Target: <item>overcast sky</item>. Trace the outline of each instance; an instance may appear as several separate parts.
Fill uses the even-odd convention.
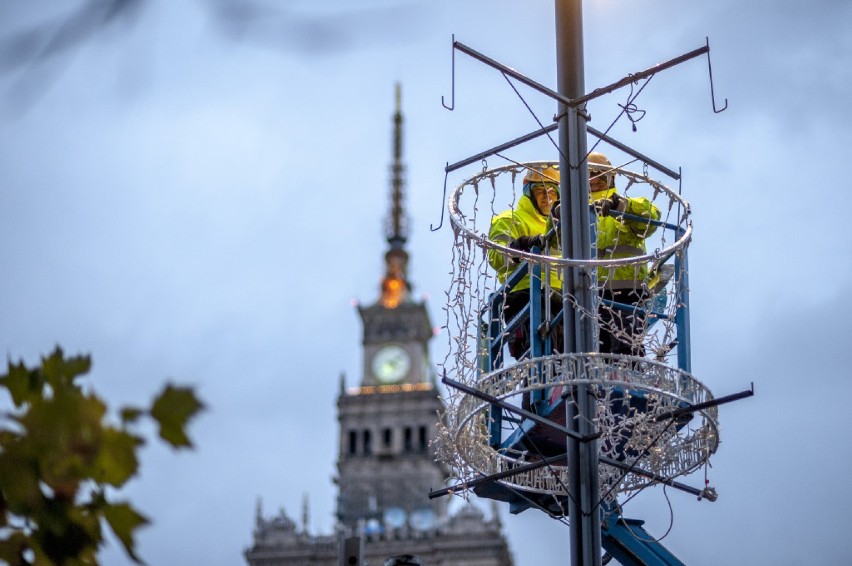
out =
[[[341,372],[353,386],[361,379],[360,322],[351,302],[377,299],[385,242],[394,82],[402,82],[412,280],[418,297],[427,293],[434,326],[445,323],[441,300],[449,285],[452,235],[446,223],[440,231],[444,166],[536,128],[536,123],[501,75],[460,54],[456,56],[455,111],[442,108],[451,95],[451,36],[545,84],[555,86],[553,1],[278,0],[138,0],[101,26],[95,11],[65,27],[74,8],[43,0],[4,0],[0,5],[0,343],[4,355],[32,364],[59,344],[70,354],[91,353],[95,365],[88,381],[114,405],[143,402],[170,380],[195,386],[209,408],[190,428],[198,450],[180,454],[152,443],[143,451],[141,474],[124,491],[155,522],[139,535],[139,553],[150,564],[240,565],[251,538],[256,500],[262,497],[266,515],[282,507],[298,518],[304,492],[310,495],[312,530],[328,534],[333,524],[337,424],[335,404]],[[852,500],[845,475],[852,466],[849,369],[852,263],[847,165],[852,161],[852,4],[842,0],[717,2],[599,0],[584,2],[587,91],[701,46],[709,36],[716,98],[729,109],[713,114],[705,57],[654,77],[636,104],[647,113],[635,133],[621,124],[613,135],[684,173],[683,195],[692,205],[695,228],[690,257],[694,375],[720,396],[755,386],[757,396],[720,408],[721,444],[708,477],[721,496],[715,504],[670,490],[672,516],[661,488],[650,489],[627,506],[624,515],[643,519],[668,547],[687,564],[852,564],[852,538],[846,533]],[[502,510],[517,565],[567,564],[567,528],[532,510],[511,518]],[[592,126],[603,130],[628,91],[591,104]],[[539,117],[549,121],[556,104],[523,88],[521,92]],[[533,144],[512,154],[517,159],[556,158],[545,144]],[[129,564],[116,542],[101,555],[108,566]],[[446,335],[431,348],[434,362],[444,359]],[[681,480],[701,487],[702,473]],[[450,178],[455,185],[479,166]]]

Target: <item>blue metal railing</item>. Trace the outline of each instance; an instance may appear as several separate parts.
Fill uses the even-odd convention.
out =
[[[563,310],[551,314],[551,321],[544,321],[541,264],[533,264],[531,270],[528,262],[522,261],[507,279],[489,298],[489,302],[480,314],[480,354],[479,368],[484,374],[504,367],[504,348],[521,324],[528,324],[529,348],[518,355],[518,359],[533,359],[550,354],[553,350],[552,337],[553,331],[563,320]],[[657,261],[652,269],[657,271],[673,259],[674,273],[671,281],[666,284],[672,288],[671,294],[676,302],[674,317],[676,336],[671,345],[677,348],[677,368],[690,373],[691,366],[689,316],[689,292],[687,255],[685,247],[682,252],[673,252]],[[658,320],[671,320],[672,316],[665,313],[667,291],[663,288],[658,294],[648,299],[642,307],[599,298],[600,303],[615,309],[636,313],[646,317],[649,328]],[[510,320],[504,322],[503,310],[505,297],[526,275],[530,276],[530,301]],[[505,417],[501,408],[495,405],[490,408],[489,429],[491,446],[497,447],[502,444],[502,428]],[[677,225],[620,212],[613,212],[626,219],[644,222],[675,233],[675,241],[684,235],[685,229]],[[530,405],[547,398],[547,390],[536,390],[529,398]],[[549,332],[542,334],[540,330],[544,322],[549,322]],[[541,253],[541,249],[533,248],[533,253]]]

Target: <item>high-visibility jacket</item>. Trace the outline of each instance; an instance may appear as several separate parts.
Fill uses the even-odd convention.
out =
[[[599,216],[597,217],[596,234],[597,259],[607,259],[631,257],[646,254],[645,239],[656,231],[656,226],[643,221],[623,219],[619,216]],[[515,210],[506,210],[493,218],[489,234],[489,240],[506,246],[517,237],[545,234],[549,227],[548,218],[539,213],[527,195],[522,195]],[[598,268],[598,287],[608,289],[643,289],[648,280],[648,266],[644,263],[639,264]],[[660,220],[660,210],[645,197],[623,197],[619,211],[649,219]],[[489,250],[487,254],[490,265],[494,268],[501,284],[517,268],[517,264],[510,261],[509,257],[495,250]],[[561,268],[552,267],[550,271],[551,288],[562,289]],[[614,188],[589,194],[591,203],[610,197],[617,192]],[[530,288],[529,276],[525,276],[512,290],[520,290]],[[562,257],[559,248],[551,247],[550,252],[553,257]]]
[[[522,194],[515,208],[502,212],[493,218],[489,233],[489,240],[508,247],[512,240],[522,236],[530,236],[543,235],[546,231],[547,217],[539,213],[528,196]],[[502,284],[511,273],[517,268],[518,264],[511,261],[510,257],[495,250],[489,250],[487,254],[488,260],[492,268],[497,272],[498,280]],[[561,268],[550,268],[550,283],[552,288],[561,290]],[[511,291],[516,291],[530,288],[530,278],[527,274]],[[561,257],[560,253],[551,249],[551,255]],[[544,279],[544,270],[541,275]]]
[[[643,221],[624,219],[617,215],[613,216],[598,216],[596,236],[597,259],[604,259],[632,257],[646,254],[645,239],[656,230],[656,226]],[[645,262],[637,265],[629,265],[598,269],[598,287],[614,290],[625,289],[642,290],[648,279],[648,268]],[[619,211],[632,215],[659,221],[660,211],[651,201],[643,197],[622,198]],[[590,193],[590,203],[611,197],[617,191],[613,188]]]

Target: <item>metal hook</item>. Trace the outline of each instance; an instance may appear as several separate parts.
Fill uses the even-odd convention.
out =
[[[454,34],[450,37],[452,37],[451,73],[451,105],[447,106],[444,101],[444,97],[441,98],[442,106],[448,110],[452,111],[454,110],[455,88],[455,43]]]
[[[712,67],[710,58],[709,41],[709,37],[706,37],[707,56],[709,79],[710,79],[711,97],[712,104],[714,113],[720,113],[726,110],[728,106],[728,101],[725,97],[725,104],[721,109],[717,109],[714,90],[714,84],[712,74]]]
[[[446,168],[450,167],[448,161],[445,170],[445,178],[444,182],[442,202],[440,223],[437,228],[430,224],[430,230],[433,232],[438,230],[442,227],[444,219],[444,207],[443,202],[446,201],[447,181],[449,173]]]

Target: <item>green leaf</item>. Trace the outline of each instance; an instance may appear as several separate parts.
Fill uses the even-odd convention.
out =
[[[42,373],[49,384],[56,389],[65,388],[69,386],[73,386],[74,379],[78,376],[87,373],[91,368],[91,358],[88,356],[78,356],[70,357],[66,359],[61,348],[57,347],[51,355],[42,359]]]
[[[202,409],[203,405],[197,398],[191,388],[174,387],[169,383],[162,393],[155,400],[152,406],[150,414],[160,425],[160,436],[175,447],[191,447],[192,445],[184,429],[189,419]]]
[[[136,474],[139,465],[136,455],[136,450],[143,442],[141,438],[132,435],[127,432],[107,427],[102,433],[100,449],[94,464],[96,470],[94,476],[97,481],[119,487]]]
[[[87,373],[91,367],[91,358],[87,356],[76,356],[65,359],[61,348],[57,347],[51,355],[42,358],[42,366],[31,370],[26,367],[22,361],[17,364],[8,363],[8,373],[0,377],[0,383],[8,389],[16,407],[20,408],[24,403],[31,402],[44,397],[44,388],[47,383],[53,388],[54,392],[76,386],[72,383],[77,376]]]
[[[121,424],[113,426],[107,423],[108,405],[93,393],[86,393],[73,380],[91,369],[91,360],[88,356],[66,357],[58,346],[50,355],[42,357],[40,366],[29,369],[22,363],[8,363],[8,373],[0,376],[0,387],[7,389],[17,409],[0,416],[0,564],[44,566],[58,564],[69,566],[97,564],[97,552],[104,542],[102,532],[107,522],[132,560],[142,563],[135,553],[134,537],[137,528],[149,522],[128,503],[108,503],[104,490],[122,486],[139,471],[138,450],[145,440],[130,429],[146,415],[158,422],[160,436],[176,448],[192,446],[185,430],[189,421],[204,408],[192,389],[167,385],[149,408],[124,407],[120,410]],[[26,525],[25,531],[15,525]]]
[[[26,515],[43,504],[43,496],[39,485],[40,477],[38,464],[29,453],[28,447],[20,443],[2,445],[4,450],[0,454],[0,489],[3,493],[5,510],[14,515]]]
[[[94,554],[103,539],[99,520],[84,509],[63,497],[47,498],[44,506],[32,515],[34,526],[31,538],[33,550],[36,556],[35,564],[57,564],[67,565],[84,563],[81,559]],[[48,560],[40,560],[39,553]]]
[[[26,402],[30,401],[35,397],[40,397],[42,392],[43,385],[37,371],[32,371],[27,369],[23,362],[20,362],[16,365],[9,362],[8,367],[8,374],[0,377],[0,382],[8,389],[13,401],[14,405],[19,408]]]
[[[24,552],[29,546],[28,537],[19,531],[14,531],[7,537],[0,540],[0,562],[13,566],[25,566],[30,563],[24,557]]]
[[[142,414],[143,412],[142,410],[135,407],[123,407],[120,412],[122,422],[125,424],[135,423]]]
[[[128,503],[108,504],[103,510],[104,516],[113,531],[124,547],[128,555],[137,563],[141,564],[143,563],[136,555],[134,551],[135,545],[133,538],[135,530],[139,527],[149,523],[148,519],[139,513]]]
[[[32,457],[37,460],[42,480],[52,489],[69,496],[75,493],[80,483],[85,481],[92,473],[94,465],[100,451],[104,429],[102,420],[107,410],[106,404],[94,395],[85,396],[76,388],[66,388],[56,392],[51,399],[34,403],[28,412],[20,417],[20,424],[26,428],[26,444]]]

